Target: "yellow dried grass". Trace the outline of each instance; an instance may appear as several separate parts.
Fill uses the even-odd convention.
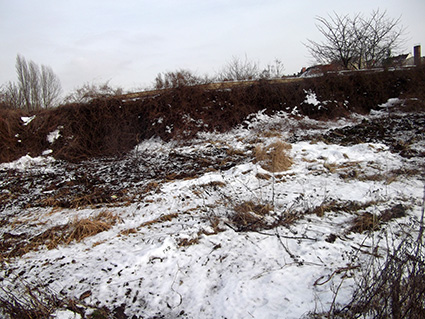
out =
[[[62,244],[67,245],[74,241],[80,242],[84,239],[95,235],[101,232],[111,229],[116,223],[122,220],[116,215],[108,211],[104,211],[93,217],[79,219],[75,218],[70,222],[64,225],[51,227],[41,234],[32,239],[29,243],[21,245],[17,244],[19,251],[18,255],[22,255],[32,250],[36,250],[41,246],[45,245],[49,249],[53,249]]]
[[[288,151],[292,148],[290,144],[280,141],[273,143],[266,147],[261,145],[257,145],[254,149],[254,154],[256,162],[260,163],[261,167],[266,170],[272,172],[277,172],[284,171],[289,169],[293,163],[292,159],[288,153]]]
[[[252,201],[247,201],[239,204],[234,207],[234,212],[231,218],[232,223],[239,231],[254,230],[266,228],[269,226],[265,224],[264,217],[268,215],[273,209],[272,205],[265,203],[256,203]]]
[[[177,213],[170,213],[172,214],[168,214],[160,216],[160,217],[150,221],[145,222],[138,226],[137,229],[139,229],[146,226],[150,226],[154,224],[168,222],[166,221],[170,221],[175,218],[179,216],[178,215]]]

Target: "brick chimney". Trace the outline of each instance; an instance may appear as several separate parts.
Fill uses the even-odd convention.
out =
[[[421,47],[420,45],[416,45],[414,48],[414,62],[415,66],[420,66],[421,64]]]

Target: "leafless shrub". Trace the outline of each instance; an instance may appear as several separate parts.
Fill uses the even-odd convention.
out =
[[[47,149],[52,149],[56,158],[76,162],[99,156],[122,155],[135,147],[140,141],[156,136],[165,140],[176,139],[188,139],[203,131],[213,131],[224,132],[243,123],[249,115],[257,112],[267,106],[266,114],[277,112],[291,112],[294,106],[298,106],[299,114],[323,120],[346,116],[354,112],[366,113],[389,98],[407,94],[412,97],[416,94],[422,94],[425,78],[423,68],[410,70],[341,76],[334,75],[288,83],[277,83],[269,81],[252,82],[248,85],[241,85],[225,89],[208,89],[203,86],[189,86],[163,91],[159,94],[143,96],[139,99],[128,99],[117,96],[95,99],[87,103],[65,105],[56,109],[38,112],[35,119],[25,127],[20,118],[30,114],[22,114],[22,110],[0,110],[0,162],[12,161],[26,154],[37,156]],[[312,90],[320,101],[333,101],[320,109],[304,102],[306,90]],[[329,133],[324,137],[329,141],[338,139],[341,143],[358,137],[358,133],[346,130],[342,136]],[[46,135],[62,126],[61,135],[52,145],[47,141]]]
[[[374,246],[373,252],[369,253],[370,259],[363,263],[351,301],[347,305],[339,306],[332,302],[331,309],[326,313],[310,313],[308,318],[372,318],[381,319],[388,318],[401,319],[425,317],[425,254],[423,238],[424,233],[425,189],[422,207],[422,212],[420,221],[413,220],[411,225],[412,229],[403,229],[401,234],[392,234],[387,230],[383,230],[380,237],[386,239],[386,247]],[[406,209],[401,205],[396,205],[380,214],[381,222],[387,222],[394,218],[403,217]],[[363,215],[359,227],[363,230],[376,230],[379,221],[377,216]],[[386,259],[381,259],[384,253]]]
[[[16,279],[14,287],[8,287],[6,286],[0,287],[0,314],[7,316],[6,318],[15,319],[15,318],[24,319],[42,319],[51,318],[52,314],[58,309],[68,309],[81,315],[83,314],[82,308],[78,307],[74,300],[66,298],[59,298],[57,294],[48,288],[43,288],[39,285],[31,285]]]
[[[211,81],[207,76],[201,77],[196,75],[192,72],[188,70],[181,69],[176,71],[172,72],[159,73],[155,79],[154,88],[158,90],[159,89],[164,89],[177,88],[187,86],[201,85],[210,83]]]
[[[4,288],[1,288],[2,292],[3,292],[0,296],[0,306],[2,309],[2,313],[9,316],[9,318],[36,319],[41,319],[48,318],[56,307],[57,307],[61,304],[55,298],[49,299],[39,296],[39,291],[29,290],[28,288],[27,296],[18,296],[12,292],[9,291]]]
[[[0,109],[0,162],[10,161],[10,159],[14,158],[18,154],[22,156],[24,153],[19,149],[22,148],[17,137],[21,136],[24,131],[22,124],[21,117],[27,115],[27,114],[20,110],[4,109]]]
[[[75,103],[88,103],[94,99],[105,98],[122,95],[123,93],[123,89],[119,87],[114,88],[109,84],[109,80],[104,83],[99,84],[93,83],[86,83],[79,88],[77,88],[69,94],[64,98],[64,103],[68,104]]]
[[[361,280],[354,294],[351,302],[342,309],[335,311],[334,318],[357,318],[361,316],[366,316],[369,318],[424,318],[425,314],[425,254],[423,248],[422,238],[415,238],[407,233],[398,246],[389,248],[385,261],[381,262],[374,256],[368,269],[365,269]]]

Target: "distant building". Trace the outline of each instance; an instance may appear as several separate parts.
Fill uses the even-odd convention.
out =
[[[414,57],[410,54],[404,54],[388,58],[384,60],[383,65],[385,67],[402,67],[407,65],[407,61],[411,58],[413,58]]]
[[[327,73],[334,73],[342,71],[350,71],[357,70],[353,64],[349,70],[343,68],[340,64],[336,63],[330,63],[332,64],[321,65],[317,65],[306,68],[304,66],[298,74],[299,77],[312,77],[321,76]],[[413,55],[409,53],[410,54],[403,54],[393,57],[388,58],[381,63],[383,64],[376,67],[382,67],[398,68],[405,67],[411,67],[416,65],[415,60]],[[425,66],[425,58],[424,55],[421,59],[421,64]],[[361,70],[366,70],[366,68]]]
[[[318,65],[312,66],[307,68],[303,67],[299,74],[300,77],[310,77],[321,76],[327,73],[332,72],[337,72],[345,69],[337,63],[332,63],[330,64],[322,65]]]

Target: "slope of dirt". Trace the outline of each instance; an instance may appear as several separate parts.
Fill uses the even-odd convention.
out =
[[[201,132],[225,132],[243,123],[249,115],[264,109],[268,115],[280,112],[323,120],[347,117],[354,113],[366,114],[391,98],[424,97],[423,88],[425,84],[425,66],[424,68],[368,73],[358,73],[342,75],[328,74],[322,77],[304,79],[299,81],[281,82],[263,80],[236,85],[229,88],[210,88],[202,86],[184,87],[161,91],[153,95],[130,98],[125,97],[99,98],[85,104],[66,105],[53,110],[47,110],[34,114],[25,114],[9,110],[0,110],[0,162],[9,162],[28,154],[34,157],[49,149],[55,158],[75,162],[97,157],[122,155],[130,151],[141,141],[154,137],[167,141],[191,139]],[[306,97],[315,94],[318,103],[313,103]],[[32,120],[27,122],[23,121],[24,115]]]

